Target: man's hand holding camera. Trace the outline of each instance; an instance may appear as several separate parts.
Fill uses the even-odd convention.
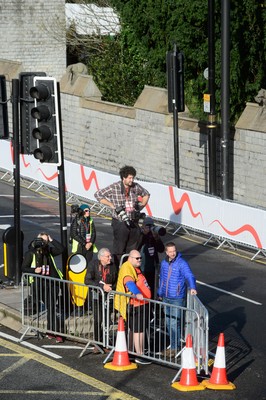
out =
[[[120,206],[115,209],[115,210],[117,214],[117,215],[121,221],[125,222],[128,226],[130,225],[130,221],[128,216],[126,212],[124,207],[122,206]]]

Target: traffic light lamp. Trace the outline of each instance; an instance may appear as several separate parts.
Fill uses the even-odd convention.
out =
[[[41,72],[23,72],[19,74],[20,86],[20,131],[21,153],[24,154],[32,154],[37,147],[37,143],[36,139],[31,135],[32,131],[36,124],[34,119],[31,116],[31,111],[34,106],[34,99],[30,95],[30,90],[33,85],[33,80],[35,76],[41,76],[45,77],[47,73]]]
[[[173,113],[173,104],[175,100],[176,107],[178,112],[182,112],[185,110],[184,87],[184,54],[175,50],[167,52],[166,65],[167,63],[167,77],[168,99],[168,111]]]
[[[31,117],[34,122],[32,131],[30,132],[31,136],[36,142],[36,146],[33,152],[34,157],[42,163],[48,163],[60,166],[61,164],[61,151],[59,111],[58,102],[59,104],[57,85],[55,78],[49,77],[40,77],[36,76],[33,80],[33,87],[31,87],[29,92],[31,97],[34,99],[34,105],[31,111]]]
[[[4,75],[0,75],[0,139],[6,139],[9,137],[8,118],[7,98],[6,85],[6,79]]]

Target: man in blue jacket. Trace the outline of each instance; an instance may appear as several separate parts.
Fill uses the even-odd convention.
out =
[[[196,286],[196,280],[187,262],[182,257],[181,253],[177,253],[176,247],[174,243],[170,242],[165,245],[166,258],[161,262],[160,275],[158,294],[159,299],[166,303],[180,307],[185,307],[186,303],[187,287],[188,286],[192,295],[197,295]],[[170,347],[165,354],[167,356],[174,357],[176,353],[181,346],[180,344],[181,328],[180,323],[181,313],[181,309],[176,307],[168,307],[166,306],[164,311],[166,318],[166,325],[170,340]]]

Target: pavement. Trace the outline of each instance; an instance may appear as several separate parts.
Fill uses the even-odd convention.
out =
[[[8,281],[7,283],[1,283],[0,288],[0,325],[3,325],[9,328],[18,332],[22,331],[22,316],[21,312],[22,308],[22,287],[18,286],[10,285]]]

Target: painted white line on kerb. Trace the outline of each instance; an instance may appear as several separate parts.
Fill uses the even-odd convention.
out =
[[[49,218],[54,217],[59,218],[59,215],[50,214],[40,215],[32,215],[28,214],[30,215],[21,215],[21,217],[26,218]],[[15,216],[13,215],[0,215],[0,218],[12,218]]]
[[[197,283],[204,286],[208,287],[217,291],[219,291],[227,294],[231,296],[236,297],[251,303],[258,305],[262,305],[262,303],[258,302],[255,301],[239,295],[227,291],[216,287],[197,280]]]
[[[56,359],[58,359],[62,358],[62,357],[58,355],[44,349],[29,343],[25,341],[19,342],[19,339],[13,336],[0,332],[0,337],[2,337],[10,340],[14,342],[30,348],[33,350],[43,353],[46,355],[47,355]]]
[[[15,196],[13,194],[7,195],[1,194],[0,197],[5,197],[12,198]],[[35,198],[36,196],[21,195],[20,198]]]

